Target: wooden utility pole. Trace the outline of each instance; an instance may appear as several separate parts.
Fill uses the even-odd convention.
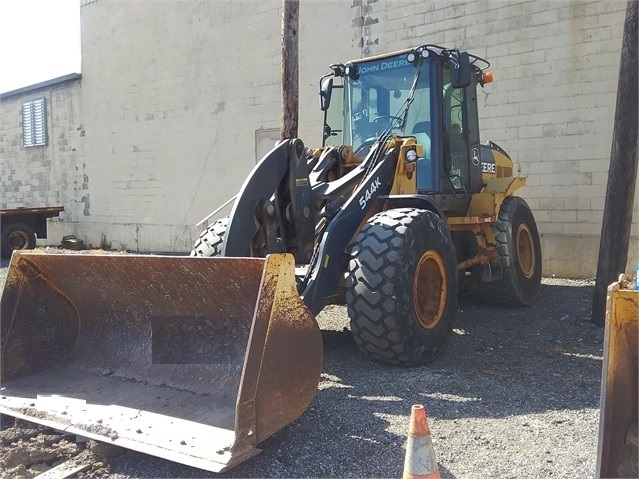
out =
[[[603,325],[605,320],[606,294],[608,285],[617,280],[619,274],[623,273],[626,267],[637,173],[639,128],[638,123],[638,91],[639,87],[638,70],[638,17],[639,3],[635,0],[628,0],[623,33],[616,105],[610,163],[603,218],[596,280],[593,299],[592,322],[598,325]]]
[[[282,31],[281,54],[281,76],[282,80],[281,101],[281,139],[294,138],[298,137],[298,118],[299,98],[298,75],[299,13],[299,0],[282,0]]]

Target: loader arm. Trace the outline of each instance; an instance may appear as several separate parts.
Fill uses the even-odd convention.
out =
[[[385,152],[384,156],[357,187],[327,225],[319,243],[318,249],[302,287],[302,299],[313,314],[317,315],[335,293],[340,282],[340,277],[345,270],[344,259],[348,245],[359,229],[362,222],[366,217],[378,197],[388,194],[392,186],[398,153],[397,149],[393,148]]]
[[[294,255],[296,263],[304,263],[309,261],[314,247],[315,227],[315,206],[309,178],[304,145],[300,139],[280,141],[254,168],[243,184],[231,212],[227,232],[227,239],[223,247],[222,255],[232,257],[264,257],[269,253],[289,252]]]
[[[345,176],[332,181],[319,181],[309,171],[303,143],[298,139],[281,141],[255,167],[243,185],[230,215],[222,255],[229,257],[259,257],[274,253],[288,252],[294,255],[296,264],[308,264],[307,272],[297,286],[302,298],[313,314],[318,314],[335,293],[345,267],[343,260],[347,247],[378,197],[388,195],[391,189],[399,150],[384,146],[385,142],[379,141],[371,149],[365,160]]]

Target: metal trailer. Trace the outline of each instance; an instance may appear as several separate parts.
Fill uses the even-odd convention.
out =
[[[60,212],[64,211],[64,206],[53,206],[51,207],[23,207],[0,210],[0,242],[1,256],[4,258],[9,258],[14,250],[33,249],[36,244],[36,238],[47,238],[47,219],[59,216]]]

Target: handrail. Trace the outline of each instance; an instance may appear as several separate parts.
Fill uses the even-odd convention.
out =
[[[198,222],[195,226],[200,226],[204,224],[204,228],[208,226],[208,220],[213,216],[224,208],[237,198],[237,194],[236,194],[219,207],[204,218]]]

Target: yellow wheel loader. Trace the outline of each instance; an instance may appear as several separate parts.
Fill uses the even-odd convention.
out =
[[[311,150],[297,138],[279,142],[252,170],[238,193],[229,217],[215,222],[202,233],[189,257],[14,253],[2,299],[0,330],[0,412],[212,471],[226,470],[258,452],[257,444],[302,414],[315,394],[322,366],[322,338],[314,317],[328,302],[346,302],[353,336],[361,349],[377,362],[413,367],[432,361],[442,349],[452,325],[459,288],[476,287],[488,302],[514,306],[529,305],[537,299],[541,275],[540,243],[533,215],[524,200],[512,195],[526,180],[513,175],[513,162],[497,144],[480,142],[477,109],[477,86],[492,80],[488,62],[465,52],[433,45],[423,46],[331,66],[331,72],[320,79],[320,107],[324,113],[323,146]]]

